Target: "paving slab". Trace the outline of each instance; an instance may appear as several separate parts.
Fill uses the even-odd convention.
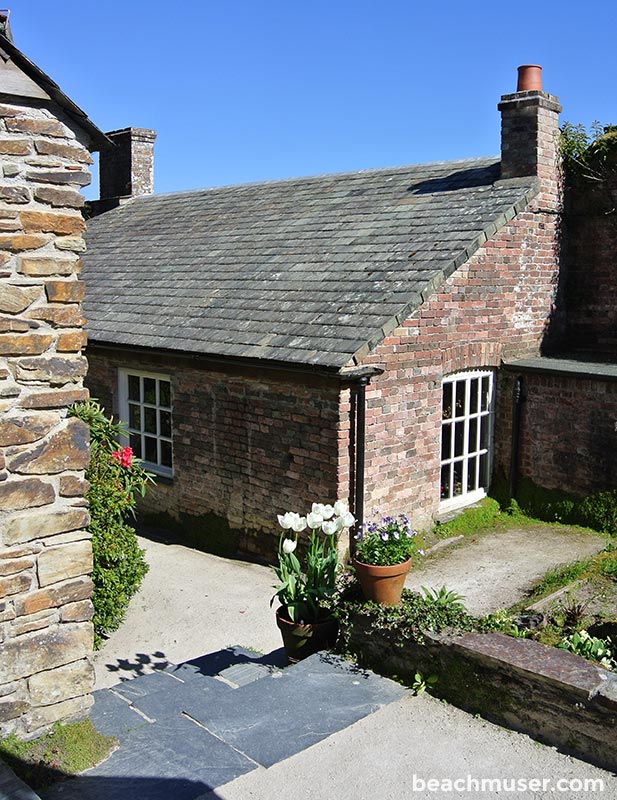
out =
[[[482,615],[506,608],[519,601],[532,586],[551,568],[591,556],[605,548],[605,539],[599,535],[576,528],[540,525],[527,528],[515,527],[466,537],[454,546],[442,549],[417,564],[408,575],[405,586],[418,592],[424,586],[437,589],[444,585],[463,596],[465,605],[472,614]]]
[[[96,690],[93,694],[94,703],[90,711],[90,717],[96,729],[101,733],[107,736],[114,736],[121,742],[125,740],[128,734],[133,730],[149,724],[126,700],[109,689]]]
[[[41,795],[46,800],[155,800],[191,800],[201,793],[227,782],[257,766],[254,762],[180,713],[166,717],[164,724],[151,724],[131,731],[122,744],[106,761],[84,774],[56,785]]]
[[[405,694],[406,690],[400,685],[327,653],[315,655],[288,669],[235,690],[209,705],[196,718],[209,730],[263,766],[269,766],[306,748]]]

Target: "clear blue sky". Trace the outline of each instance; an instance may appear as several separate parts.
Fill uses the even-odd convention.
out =
[[[103,131],[132,125],[157,129],[155,190],[161,192],[250,181],[499,153],[499,117],[496,107],[500,94],[516,90],[516,67],[524,62],[544,65],[544,89],[559,96],[565,109],[562,118],[574,122],[617,121],[617,59],[615,2],[573,3],[538,0],[534,2],[394,0],[186,0],[174,3],[140,0],[8,0],[15,43],[77,102]]]

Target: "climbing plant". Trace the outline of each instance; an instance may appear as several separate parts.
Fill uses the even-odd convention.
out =
[[[105,634],[117,629],[123,621],[131,597],[137,592],[148,569],[143,550],[139,548],[135,531],[126,521],[134,513],[138,497],[143,496],[152,477],[143,468],[140,461],[134,457],[131,448],[119,445],[122,427],[106,417],[99,403],[91,399],[85,402],[75,404],[69,411],[69,415],[78,417],[89,425],[91,440],[91,455],[86,477],[90,484],[86,495],[89,506],[94,565],[92,576],[94,587],[93,591],[95,647],[100,647]]]

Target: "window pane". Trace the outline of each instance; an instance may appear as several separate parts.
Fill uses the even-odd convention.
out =
[[[131,434],[129,437],[129,442],[134,454],[138,458],[142,458],[141,451],[141,436],[137,434]]]
[[[144,437],[145,445],[145,452],[143,457],[145,460],[154,464],[158,463],[157,442],[156,438],[146,436]]]
[[[474,413],[478,411],[478,379],[474,379],[470,381],[470,404],[469,409],[470,413]]]
[[[468,447],[468,451],[471,453],[476,452],[478,444],[477,440],[478,426],[478,417],[472,417],[469,421]]]
[[[460,381],[456,383],[455,417],[460,417],[464,415],[465,411],[465,388],[466,384],[465,381]]]
[[[488,454],[483,454],[485,455],[480,456],[480,474],[479,481],[480,485],[484,488],[488,488],[489,482],[489,473],[488,475],[489,459]]]
[[[451,496],[457,496],[461,495],[463,490],[462,483],[462,475],[463,467],[462,462],[455,462],[453,465],[453,485],[451,493]]]
[[[488,410],[489,400],[490,398],[489,395],[490,379],[487,375],[486,377],[482,378],[482,387],[481,406],[481,410],[484,411]]]
[[[478,458],[474,457],[469,459],[468,464],[467,489],[468,493],[478,488],[476,475],[477,459]]]
[[[454,456],[462,456],[464,449],[464,428],[465,424],[463,420],[459,422],[455,423],[454,444],[455,444],[454,451]]]
[[[452,388],[453,388],[451,383],[445,383],[443,386],[442,418],[442,419],[446,420],[452,418]]]
[[[444,424],[442,428],[441,456],[442,461],[451,458],[451,448],[452,426],[451,424]]]
[[[167,437],[171,437],[171,413],[166,411],[159,411],[159,435]]]
[[[172,466],[172,451],[171,442],[161,441],[161,465],[171,468]]]
[[[143,378],[144,390],[144,402],[156,405],[156,380],[151,378]]]
[[[136,430],[141,430],[141,406],[131,403],[129,405],[129,427]]]
[[[138,403],[140,400],[140,379],[138,376],[130,375],[128,377],[128,394],[129,400],[136,400]]]
[[[483,450],[488,449],[489,445],[490,423],[490,418],[487,414],[486,416],[481,417],[481,439],[480,443]]]
[[[444,465],[441,469],[440,499],[448,499],[450,496],[450,473],[451,469],[450,465]]]
[[[148,433],[152,433],[156,435],[157,431],[157,426],[156,422],[157,412],[155,408],[144,407],[144,431]]]
[[[170,381],[159,381],[159,405],[169,408],[171,407],[170,385]]]

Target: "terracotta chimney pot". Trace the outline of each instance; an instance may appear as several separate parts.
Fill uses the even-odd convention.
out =
[[[530,91],[542,91],[542,68],[540,65],[526,64],[518,67],[518,75],[517,92]]]

